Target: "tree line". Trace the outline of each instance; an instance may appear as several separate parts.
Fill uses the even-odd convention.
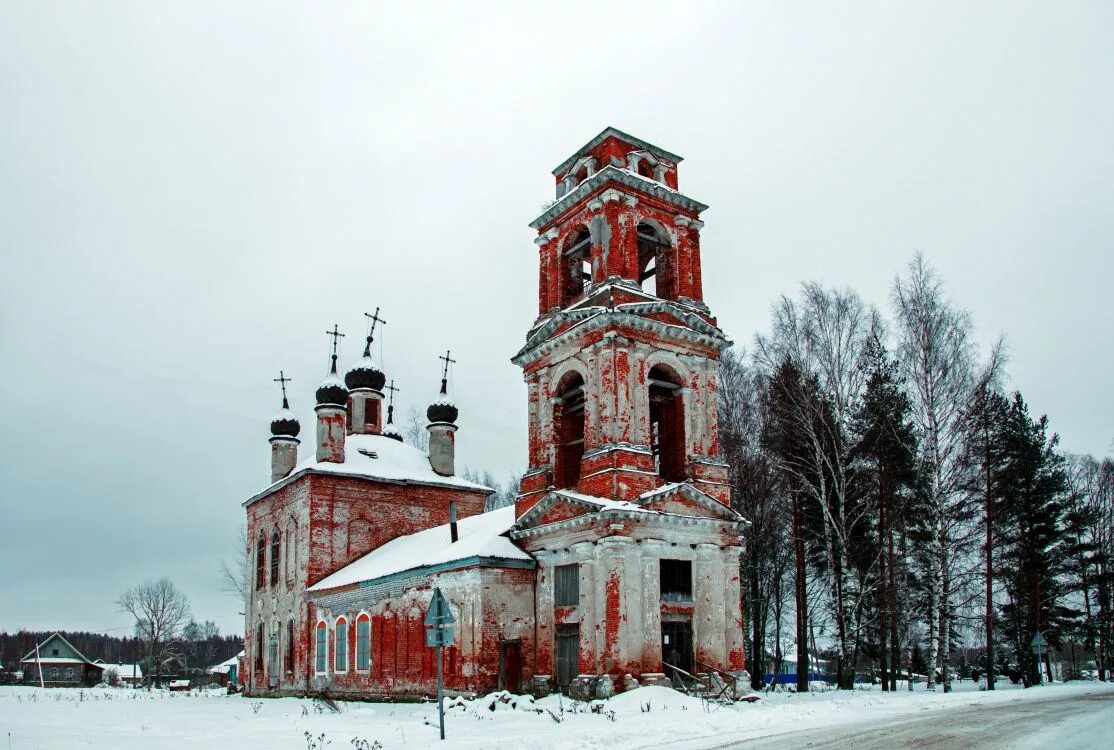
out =
[[[783,296],[773,306],[769,333],[757,336],[751,352],[727,351],[722,362],[718,396],[721,451],[730,465],[734,507],[752,524],[744,536],[743,595],[753,687],[761,687],[767,663],[779,674],[787,645],[794,643],[798,690],[807,690],[811,663],[823,657],[840,688],[849,689],[865,670],[889,691],[912,673],[925,673],[928,686],[950,690],[958,656],[978,644],[978,665],[993,690],[996,674],[1010,673],[1027,685],[1039,681],[1043,672],[1030,646],[1039,632],[1052,648],[1078,647],[1093,656],[1101,679],[1107,678],[1111,632],[1112,556],[1114,552],[1114,462],[1064,453],[1045,416],[1035,416],[1019,390],[1008,390],[1004,342],[981,354],[973,340],[971,315],[949,298],[937,274],[919,254],[892,284],[889,319],[852,290],[804,283],[797,297]]]

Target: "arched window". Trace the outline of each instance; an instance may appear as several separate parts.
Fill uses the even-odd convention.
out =
[[[562,265],[563,271],[560,286],[562,307],[567,306],[583,295],[592,280],[591,251],[591,237],[588,228],[582,228],[571,235],[562,254]]]
[[[361,614],[357,617],[356,624],[356,667],[357,671],[368,671],[370,668],[370,644],[371,624],[370,617],[366,614]]]
[[[265,574],[266,542],[264,534],[262,532],[257,540],[256,553],[256,565],[255,588],[259,590],[263,589],[265,584]]]
[[[264,660],[264,648],[265,648],[263,623],[259,623],[257,627],[256,637],[255,660],[255,671],[262,673]]]
[[[315,673],[324,675],[327,671],[327,627],[325,621],[319,621],[316,627],[315,656]]]
[[[644,158],[639,160],[638,165],[638,174],[649,179],[654,179],[654,165],[652,165],[648,159]]]
[[[339,673],[347,672],[348,656],[348,629],[347,620],[343,617],[339,617],[336,622],[335,627],[334,668],[334,672]]]
[[[575,179],[575,183],[578,185],[584,182],[589,176],[588,171],[587,164],[579,169],[576,173]]]
[[[553,482],[557,488],[571,488],[576,486],[580,478],[581,460],[584,452],[585,416],[584,380],[579,373],[573,372],[565,376],[559,384],[554,409],[554,425],[556,452]]]
[[[270,577],[270,585],[273,587],[278,586],[279,578],[281,551],[281,537],[277,528],[273,530],[271,542]]]
[[[637,227],[637,236],[639,272],[638,280],[644,291],[664,299],[674,298],[673,287],[673,272],[671,260],[671,246],[661,232],[650,223],[642,222]]]
[[[665,481],[681,481],[685,479],[685,459],[684,410],[680,378],[662,365],[651,368],[648,379],[651,432],[651,446],[659,476]]]

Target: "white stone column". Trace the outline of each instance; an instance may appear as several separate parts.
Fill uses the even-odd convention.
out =
[[[641,557],[642,619],[643,646],[642,653],[642,672],[660,672],[662,668],[661,633],[661,602],[660,561],[670,546],[657,539],[644,539],[640,544],[642,551]]]
[[[621,665],[629,658],[632,637],[641,642],[641,633],[632,634],[624,621],[627,613],[624,607],[623,587],[631,584],[627,576],[626,561],[628,547],[634,544],[633,538],[622,536],[612,536],[601,539],[596,545],[598,550],[597,617],[603,628],[601,648],[598,652],[597,674]]]
[[[724,579],[725,573],[722,554],[715,544],[697,544],[693,565],[694,589],[694,654],[696,659],[714,665],[718,655],[725,652],[724,637],[725,633],[724,610]]]
[[[730,546],[722,549],[723,561],[725,573],[724,601],[725,649],[723,665],[717,665],[724,669],[732,669],[730,658],[732,653],[745,654],[746,626],[741,601],[741,574],[739,562],[743,550],[742,546]]]
[[[544,550],[533,553],[537,561],[535,593],[536,599],[536,629],[537,635],[536,654],[537,674],[555,675],[555,628],[554,603],[553,553]]]
[[[593,664],[598,663],[598,657],[602,632],[597,616],[596,569],[596,546],[590,542],[575,543],[571,548],[573,560],[579,564],[579,614],[581,647],[580,652]]]

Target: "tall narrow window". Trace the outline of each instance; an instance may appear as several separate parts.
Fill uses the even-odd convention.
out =
[[[664,367],[659,366],[651,369],[648,380],[651,436],[651,447],[659,477],[667,481],[683,481],[685,477],[684,409],[680,379]]]
[[[295,557],[296,541],[296,524],[292,523],[286,533],[286,552],[285,559],[286,581],[288,585],[292,585],[294,581],[294,575],[296,559]]]
[[[577,373],[571,373],[564,378],[559,386],[555,407],[554,421],[556,452],[556,464],[554,468],[554,485],[559,488],[573,488],[580,481],[581,461],[584,451],[585,421],[584,379]]]
[[[281,537],[277,527],[273,532],[271,542],[270,577],[270,585],[273,587],[278,586],[279,578],[281,551]]]
[[[345,617],[341,617],[336,620],[335,631],[334,664],[334,672],[341,673],[347,672],[348,656],[348,626]]]
[[[256,547],[256,567],[255,586],[257,590],[263,589],[265,585],[266,557],[266,543],[265,536],[261,533],[258,539]]]
[[[256,638],[255,661],[255,670],[262,673],[264,660],[264,650],[265,646],[264,637],[264,629],[261,623],[257,626]]]
[[[316,629],[316,647],[315,670],[317,674],[325,674],[327,670],[327,625],[323,622],[318,622]]]
[[[638,269],[638,280],[644,291],[664,299],[670,299],[674,297],[671,257],[671,247],[668,241],[657,228],[651,224],[644,222],[637,225]]]
[[[579,602],[579,564],[568,564],[555,567],[554,572],[555,596],[555,606],[577,606]]]
[[[367,671],[370,667],[370,635],[371,625],[370,618],[366,615],[360,615],[356,621],[356,669],[360,671]]]
[[[291,674],[294,670],[295,651],[294,638],[294,620],[290,619],[287,624],[286,656],[285,665],[285,671]]]
[[[591,250],[591,237],[588,228],[581,228],[571,236],[562,255],[563,272],[560,287],[562,306],[567,306],[583,295],[592,281]]]

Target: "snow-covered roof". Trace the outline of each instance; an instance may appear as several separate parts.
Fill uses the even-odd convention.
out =
[[[232,667],[237,667],[240,659],[244,656],[245,652],[241,651],[240,653],[212,667],[208,671],[209,674],[227,674]]]
[[[644,506],[633,502],[613,500],[579,493],[562,489],[560,490],[554,490],[554,494],[594,505],[603,510],[619,510],[643,513],[656,514],[660,512],[645,508]]]
[[[510,506],[458,520],[458,542],[451,542],[449,523],[397,538],[376,549],[310,587],[308,591],[320,591],[377,579],[398,573],[471,558],[496,558],[514,560],[533,560],[530,556],[504,535],[515,523],[515,507]]]
[[[93,664],[106,672],[114,669],[120,678],[142,678],[143,674],[142,667],[137,664],[111,663],[106,663],[99,660]]]
[[[44,663],[61,664],[82,664],[91,663],[86,660],[77,658],[69,657],[43,656],[36,660],[33,651],[29,658],[24,658],[20,663],[36,663],[37,660]]]
[[[37,646],[38,655],[35,648],[29,652],[21,661],[21,663],[25,662],[46,661],[57,663],[92,663],[63,636],[56,631]],[[43,657],[43,652],[47,644],[57,638],[77,656],[75,657]]]
[[[489,493],[494,489],[454,476],[442,476],[433,471],[426,455],[415,447],[383,435],[353,434],[345,438],[345,459],[343,463],[317,461],[315,453],[297,464],[289,476],[280,480],[246,501],[244,505],[248,505],[268,494],[278,486],[286,484],[301,474],[307,472],[355,476],[395,483],[413,483]]]

